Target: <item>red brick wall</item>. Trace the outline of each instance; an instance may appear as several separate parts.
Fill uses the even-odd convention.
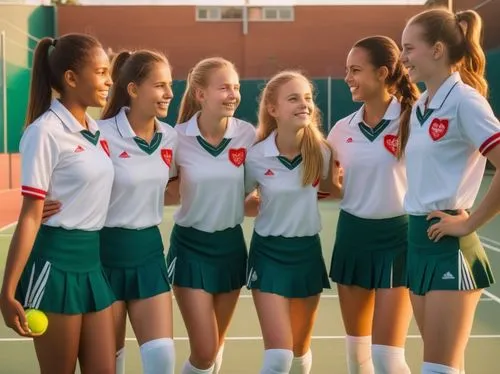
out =
[[[248,35],[242,35],[242,22],[197,22],[195,18],[196,7],[187,6],[171,7],[136,6],[125,7],[103,6],[60,6],[57,13],[58,33],[87,32],[97,36],[105,46],[114,50],[146,48],[161,50],[167,54],[174,68],[174,79],[184,79],[192,66],[203,57],[220,55],[231,60],[237,65],[242,78],[259,78],[266,77],[283,68],[301,68],[314,77],[325,76],[342,77],[344,73],[345,57],[350,47],[357,39],[374,34],[385,34],[399,42],[402,29],[407,19],[424,8],[416,6],[365,6],[295,6],[295,22],[250,22]]]

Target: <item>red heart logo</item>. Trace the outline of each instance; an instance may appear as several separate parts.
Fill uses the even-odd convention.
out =
[[[100,140],[101,147],[102,147],[105,152],[108,156],[109,157],[110,157],[110,153],[109,146],[106,140]]]
[[[433,119],[429,127],[429,133],[431,137],[434,141],[436,141],[444,137],[448,130],[449,122],[447,119],[440,119],[437,118]]]
[[[171,166],[172,156],[172,150],[170,149],[161,149],[161,156],[163,160],[169,168]]]
[[[395,135],[389,134],[384,136],[384,145],[385,147],[392,155],[397,156],[398,148],[398,137]]]
[[[230,149],[229,152],[229,159],[235,166],[240,167],[244,162],[246,158],[246,149],[244,148],[240,148],[236,149]]]

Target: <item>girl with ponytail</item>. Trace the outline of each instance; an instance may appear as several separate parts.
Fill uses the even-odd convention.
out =
[[[482,21],[475,11],[469,10],[455,14],[443,9],[434,9],[418,14],[408,21],[402,36],[403,51],[402,59],[413,82],[424,82],[426,90],[414,105],[410,121],[410,135],[404,152],[407,165],[408,189],[405,199],[405,208],[409,215],[408,278],[414,314],[423,338],[424,350],[422,373],[464,373],[464,355],[476,308],[483,289],[494,282],[487,255],[475,231],[494,218],[500,209],[500,177],[497,171],[486,194],[475,210],[471,213],[483,177],[487,159],[498,169],[500,162],[500,125],[486,99],[488,88],[484,77],[485,56],[480,44]]]
[[[87,107],[101,107],[105,105],[111,83],[108,58],[100,43],[91,36],[80,34],[68,34],[57,39],[45,38],[38,43],[35,52],[27,116],[27,127],[21,139],[23,204],[16,229],[10,245],[0,298],[0,307],[6,324],[22,336],[33,337],[41,373],[73,373],[78,359],[82,373],[115,374],[115,347],[112,310],[113,294],[102,268],[99,253],[99,232],[105,223],[114,174],[107,141],[92,118],[86,114]],[[25,309],[39,309],[48,316],[48,328],[43,334],[35,334],[29,330],[26,322]],[[62,201],[62,209],[42,224],[42,212],[45,198]],[[52,89],[60,95],[58,99],[52,99]]]
[[[189,337],[191,352],[189,359],[183,365],[182,374],[218,373],[222,362],[225,335],[231,320],[241,289],[245,282],[247,251],[241,226],[244,216],[244,173],[247,150],[255,141],[255,131],[252,125],[233,116],[240,102],[239,77],[233,64],[221,57],[201,60],[190,72],[180,108],[178,122],[175,128],[178,134],[179,146],[176,155],[177,180],[170,182],[166,195],[168,204],[181,203],[174,216],[175,223],[171,235],[167,263],[169,276]]]
[[[247,287],[251,290],[259,318],[265,349],[261,374],[282,373],[309,374],[312,366],[312,354],[310,348],[311,337],[321,293],[324,288],[330,288],[319,237],[321,222],[317,198],[320,186],[329,185],[331,166],[331,151],[320,130],[320,114],[313,100],[313,88],[311,82],[300,73],[292,71],[284,71],[271,78],[262,92],[259,108],[259,122],[257,132],[257,143],[249,151],[245,169],[246,192],[250,194],[257,190],[261,201],[256,217],[247,266]]]
[[[404,212],[403,201],[407,183],[402,150],[409,137],[409,122],[412,106],[418,97],[417,87],[410,82],[405,68],[399,60],[400,49],[393,40],[384,36],[371,36],[356,42],[348,55],[345,81],[349,87],[354,101],[364,103],[358,111],[337,122],[328,136],[328,142],[336,150],[335,159],[343,170],[343,195],[330,271],[331,280],[336,282],[346,335],[347,365],[350,374],[409,374],[410,370],[406,362],[404,350],[407,332],[411,318],[411,307],[406,282],[407,218]]]
[[[172,78],[170,64],[163,54],[145,49],[133,52],[123,51],[116,56],[113,62],[111,73],[114,80],[113,88],[102,114],[102,120],[98,122],[101,131],[107,138],[115,175],[106,222],[100,234],[100,255],[103,266],[116,300],[112,305],[115,323],[116,351],[116,374],[125,374],[125,349],[126,321],[128,315],[139,345],[144,374],[173,374],[175,363],[172,320],[172,300],[167,270],[164,259],[164,249],[158,225],[162,222],[165,190],[170,179],[175,177],[175,154],[177,146],[177,132],[168,125],[157,120],[166,117],[172,96]]]

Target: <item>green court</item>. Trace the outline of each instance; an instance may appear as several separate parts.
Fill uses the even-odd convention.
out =
[[[260,329],[250,294],[244,288],[228,334],[221,374],[254,374],[259,372],[263,350]],[[497,360],[500,349],[500,283],[496,283],[484,293],[479,305],[466,356],[466,372],[473,374],[498,374]],[[338,300],[335,287],[332,283],[332,289],[324,293],[320,305],[320,309],[315,327],[312,346],[313,356],[313,374],[347,374],[344,351],[344,335]],[[0,329],[0,374],[25,374],[38,372],[35,353],[31,341],[19,337],[5,327],[2,322]],[[489,255],[497,282],[500,282],[500,216],[480,231],[481,237]],[[326,261],[329,266],[338,213],[338,204],[322,202],[321,207],[323,223],[322,239]],[[174,314],[174,329],[177,359],[175,372],[180,372],[181,367],[189,352],[189,347],[181,316],[176,308]],[[412,321],[406,346],[408,362],[413,373],[419,373],[422,350],[420,338],[416,325]],[[130,374],[142,372],[138,347],[130,327],[128,331],[126,373]],[[0,273],[3,274],[5,258],[14,227],[9,227],[0,232]],[[166,246],[169,240],[169,234],[173,224],[172,217],[173,209],[169,208],[165,210],[165,218],[161,228]],[[245,233],[248,241],[252,231],[253,223],[251,219],[247,219],[244,224]],[[491,180],[491,176],[485,176],[479,196],[484,194]]]

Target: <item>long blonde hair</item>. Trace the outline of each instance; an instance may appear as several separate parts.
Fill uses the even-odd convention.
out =
[[[329,161],[323,159],[322,146],[328,146],[323,134],[320,129],[321,121],[319,110],[314,103],[313,113],[310,124],[305,127],[301,145],[301,153],[303,161],[303,169],[302,182],[304,186],[312,184],[320,178],[322,174],[324,163]],[[295,79],[301,79],[307,81],[311,88],[312,93],[314,88],[311,82],[302,74],[296,71],[286,70],[277,74],[269,80],[262,92],[259,107],[257,134],[257,143],[269,137],[272,132],[277,129],[277,120],[269,113],[268,106],[276,104],[280,88],[287,83]]]
[[[200,61],[193,67],[188,75],[186,82],[186,86],[180,105],[177,123],[182,123],[186,122],[197,112],[201,110],[201,106],[196,97],[196,89],[207,87],[209,77],[211,72],[223,68],[231,68],[236,71],[234,64],[224,58],[218,57],[211,57]]]

